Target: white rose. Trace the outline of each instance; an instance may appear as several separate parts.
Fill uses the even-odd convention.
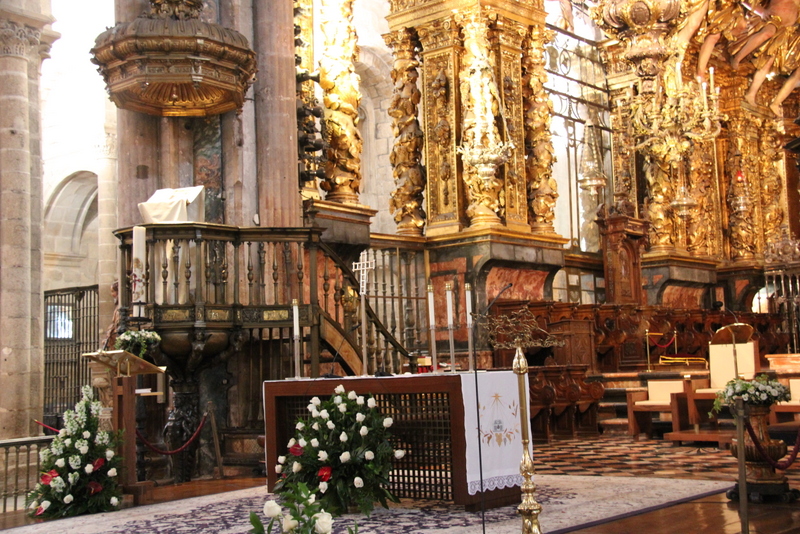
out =
[[[339,395],[344,393],[345,392],[345,388],[340,384],[334,389],[334,393],[339,394]]]
[[[359,412],[359,413],[356,414],[356,421],[360,423],[364,421],[365,420],[365,416],[364,414]]]
[[[352,400],[356,400],[358,396],[355,391],[350,391],[348,394],[348,399]]]
[[[337,407],[341,414],[342,413],[346,413],[347,411],[347,405],[345,404],[341,404]]]
[[[374,398],[372,397],[370,397],[367,402],[367,406],[370,408],[375,408],[376,406],[376,402]]]
[[[315,494],[311,494],[308,499],[308,504],[313,504],[316,500],[316,496]]]
[[[111,497],[110,502],[111,505],[116,507],[119,502],[118,498],[116,497]]]
[[[362,426],[359,431],[359,434],[363,437],[367,435],[369,431],[369,430],[366,426]]]
[[[361,488],[365,485],[364,484],[363,480],[359,477],[355,477],[353,481],[354,486],[357,488]]]
[[[316,411],[316,407],[312,404],[310,404],[307,406],[307,410],[313,414],[314,411]]]
[[[282,514],[282,509],[280,505],[276,502],[272,500],[267,500],[265,504],[263,509],[265,516],[269,518],[273,518],[278,516]]]
[[[59,458],[55,463],[56,466],[60,468],[62,468],[64,467],[66,462],[65,461],[63,458]]]
[[[320,428],[319,424],[316,421],[314,424],[313,422],[312,428],[313,430],[318,431]]]
[[[313,448],[318,448],[319,446],[319,441],[315,438],[313,438],[310,443]]]
[[[337,395],[333,400],[334,404],[338,405],[342,403],[342,397]]]
[[[288,532],[293,530],[297,527],[299,523],[289,515],[284,515],[282,524],[282,528],[283,532]]]
[[[369,461],[372,461],[374,458],[374,454],[373,452],[368,450],[368,451],[365,452],[365,459]]]
[[[303,430],[305,427],[304,423],[302,422],[298,422],[296,425],[296,429],[299,431]]]
[[[332,430],[335,428],[335,424],[332,421],[328,420],[326,424],[326,425],[328,429]]]
[[[404,457],[405,455],[405,450],[399,449],[394,451],[394,455],[396,459],[400,459]]]
[[[83,446],[79,448],[80,453],[83,455],[87,454],[89,449],[88,446]]]
[[[84,439],[89,439],[91,437],[91,433],[87,430],[88,431],[84,431],[82,435]]]
[[[43,511],[48,509],[50,507],[51,503],[50,501],[45,500],[41,502],[40,507],[41,507]]]
[[[325,512],[321,512],[314,515],[315,523],[314,529],[317,534],[328,534],[332,531],[333,519],[330,513]]]
[[[288,443],[287,446],[287,448],[290,448],[296,444],[296,442],[295,438],[291,438]]]
[[[339,459],[341,463],[347,463],[351,458],[350,452],[346,451],[340,455]]]
[[[318,406],[322,403],[321,402],[319,398],[315,396],[310,401],[312,405]]]
[[[297,473],[301,471],[302,469],[302,465],[298,462],[294,462],[292,466],[292,469],[293,473]]]
[[[324,493],[327,491],[328,487],[328,483],[324,481],[319,483],[319,489],[320,493]]]
[[[324,409],[320,412],[319,416],[323,419],[329,419],[329,414],[327,410]]]
[[[74,499],[74,497],[70,494],[69,494],[65,496],[63,500],[64,503],[67,504],[71,503]]]
[[[109,477],[113,477],[117,476],[117,472],[116,468],[112,468],[110,469],[109,469],[108,473],[107,473]]]
[[[304,438],[300,438],[300,439],[298,442],[299,445],[304,448],[306,447],[307,443]]]
[[[111,460],[114,457],[115,453],[114,451],[109,449],[110,450],[106,450],[106,458],[107,460]]]
[[[326,461],[328,458],[328,454],[326,451],[322,450],[321,449],[318,453],[318,460],[322,462]]]
[[[315,407],[311,412],[312,417],[315,418],[319,417],[320,415],[320,413]],[[316,426],[316,423],[315,424]]]
[[[283,466],[279,464],[275,466],[275,471],[277,474],[281,474],[283,469]]]
[[[363,405],[365,401],[365,398],[362,396],[358,396],[356,400],[357,405]]]
[[[383,424],[384,427],[387,428],[391,427],[393,423],[393,419],[390,417],[388,417],[384,419]]]
[[[91,474],[93,472],[94,468],[92,464],[90,463],[84,467],[84,469],[87,474]]]
[[[346,433],[347,432],[342,432],[339,437],[339,440],[344,443],[348,441],[348,437]]]
[[[279,456],[277,460],[279,464],[284,464],[286,460],[286,456]]]

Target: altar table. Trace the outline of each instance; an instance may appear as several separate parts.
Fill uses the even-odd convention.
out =
[[[390,478],[391,490],[397,497],[404,498],[451,501],[472,510],[480,508],[482,500],[487,508],[519,503],[522,478],[519,473],[522,451],[517,376],[511,371],[477,372],[477,396],[475,373],[447,373],[382,377],[357,377],[289,380],[264,382],[266,460],[269,488],[273,487],[278,477],[274,469],[279,455],[286,454],[286,444],[293,435],[297,418],[308,416],[307,405],[312,397],[328,398],[339,383],[360,395],[373,395],[382,414],[393,418],[392,447],[407,450],[404,458],[395,461]]]

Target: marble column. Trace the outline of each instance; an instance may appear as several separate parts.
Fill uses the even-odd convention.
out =
[[[116,115],[113,104],[108,100],[106,110],[107,121],[105,141],[103,145],[99,147],[99,155],[97,164],[98,186],[98,256],[99,316],[100,339],[104,340],[106,330],[112,323],[116,306],[111,290],[111,285],[118,280],[119,272],[117,264],[118,252],[118,241],[113,235],[113,231],[118,228],[117,219],[117,139],[115,119]],[[113,123],[109,124],[111,118]],[[108,348],[113,349],[113,345]]]

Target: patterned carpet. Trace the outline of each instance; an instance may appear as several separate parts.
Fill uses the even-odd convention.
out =
[[[634,441],[627,436],[607,435],[592,439],[555,441],[534,446],[537,490],[536,499],[544,507],[540,519],[543,530],[549,534],[569,532],[577,528],[722,491],[732,486],[737,470],[736,461],[728,451],[712,447],[673,446],[668,442],[649,440]],[[185,533],[240,534],[249,531],[247,517],[250,511],[260,512],[267,495],[265,487],[124,510],[109,514],[63,520],[8,530],[9,534],[128,534],[181,534]],[[451,504],[403,500],[402,506],[387,510],[379,509],[370,519],[358,518],[359,532],[365,534],[476,534],[483,532],[480,513],[469,513]],[[486,533],[501,534],[519,532],[520,525],[515,506],[486,511]],[[356,516],[346,516],[336,521],[334,534],[344,534]],[[792,487],[800,487],[800,475],[796,466],[786,472]]]

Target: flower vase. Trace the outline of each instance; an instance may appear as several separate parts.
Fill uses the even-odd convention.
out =
[[[746,478],[748,484],[786,484],[786,477],[781,473],[776,472],[775,468],[762,457],[745,428],[744,437],[744,446],[746,466]],[[774,440],[769,437],[768,430],[768,422],[770,411],[770,405],[756,405],[749,407],[749,421],[760,444],[769,457],[776,462],[785,456],[787,451],[787,445],[781,440]],[[739,449],[737,440],[734,439],[731,444],[731,454],[738,459]]]

